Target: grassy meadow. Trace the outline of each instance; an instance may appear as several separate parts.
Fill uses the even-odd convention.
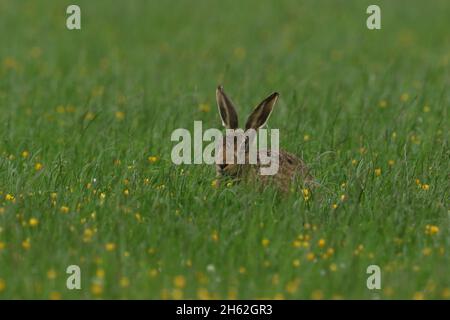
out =
[[[81,30],[66,29],[66,7],[74,1],[34,0],[0,0],[0,299],[450,299],[450,236],[449,205],[450,5],[449,1],[297,1],[238,1],[75,1],[81,8]],[[303,157],[321,186],[313,190],[297,190],[283,196],[271,187],[261,190],[250,184],[236,182],[217,184],[214,165],[173,165],[171,134],[177,128],[193,129],[194,120],[203,121],[203,128],[222,128],[215,101],[215,87],[221,83],[238,108],[241,123],[258,102],[275,90],[281,94],[267,128],[279,128],[282,148]],[[368,30],[366,9],[371,3],[381,6],[382,30]],[[81,290],[66,289],[66,269],[70,264],[81,267]],[[381,267],[381,290],[369,290],[366,285],[368,265]]]

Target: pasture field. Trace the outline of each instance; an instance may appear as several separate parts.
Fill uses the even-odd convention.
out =
[[[66,29],[66,8],[72,1],[36,0],[0,0],[0,299],[235,299],[450,299],[449,205],[450,1],[270,1],[171,1],[75,1],[81,8],[81,30]],[[193,129],[194,120],[202,121],[204,128],[222,128],[215,101],[215,87],[221,83],[238,108],[241,124],[255,105],[273,91],[281,94],[267,127],[279,129],[281,147],[304,158],[321,186],[311,191],[297,189],[284,196],[271,187],[263,190],[244,182],[217,183],[214,165],[173,165],[171,134],[177,128]],[[368,30],[366,9],[371,3],[381,6],[382,30]],[[66,289],[66,267],[77,264],[81,270],[81,290]],[[366,284],[370,264],[381,268],[381,289],[369,290]]]

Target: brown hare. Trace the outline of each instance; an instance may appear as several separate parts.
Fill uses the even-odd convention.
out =
[[[265,125],[273,110],[273,108],[279,96],[276,92],[270,95],[260,103],[256,107],[248,118],[243,131],[238,129],[238,117],[235,107],[224,91],[223,87],[219,86],[216,91],[216,98],[220,116],[225,129],[239,130],[231,136],[227,133],[223,139],[217,150],[216,165],[216,171],[218,176],[225,176],[240,180],[254,181],[263,185],[263,186],[273,182],[281,191],[286,192],[291,191],[291,186],[294,181],[300,185],[310,187],[314,184],[314,180],[308,168],[302,160],[296,156],[280,149],[276,154],[272,154],[271,150],[257,150],[257,162],[252,164],[249,161],[249,145],[253,142],[247,136],[239,137],[239,135],[243,135],[251,129],[256,131]],[[260,168],[264,166],[260,160],[260,154],[263,152],[271,157],[271,161],[278,161],[278,171],[273,175],[260,175]],[[236,161],[239,150],[245,154],[245,163]],[[234,161],[226,161],[225,157],[227,153],[231,153]],[[240,146],[238,141],[245,141],[244,146]],[[229,141],[233,141],[232,145]]]

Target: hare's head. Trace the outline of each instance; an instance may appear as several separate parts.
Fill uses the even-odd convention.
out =
[[[252,138],[258,129],[262,128],[266,123],[278,98],[279,94],[275,92],[270,95],[260,103],[256,107],[247,119],[244,130],[238,128],[238,118],[236,110],[233,104],[224,91],[222,86],[219,86],[216,91],[216,98],[220,116],[224,127],[228,129],[221,144],[217,150],[216,165],[216,170],[219,175],[237,176],[241,173],[245,164],[248,163],[248,156],[249,146],[252,142]],[[239,161],[239,158],[244,159],[244,161]]]

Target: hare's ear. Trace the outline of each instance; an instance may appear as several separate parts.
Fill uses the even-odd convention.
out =
[[[279,96],[278,92],[274,92],[260,103],[254,110],[250,115],[247,120],[245,127],[245,132],[249,129],[253,129],[257,130],[265,125],[272,112],[274,106]]]
[[[218,86],[216,90],[216,98],[220,116],[222,120],[222,124],[228,129],[238,129],[238,119],[236,111],[230,99],[226,95],[224,91],[222,86]]]

